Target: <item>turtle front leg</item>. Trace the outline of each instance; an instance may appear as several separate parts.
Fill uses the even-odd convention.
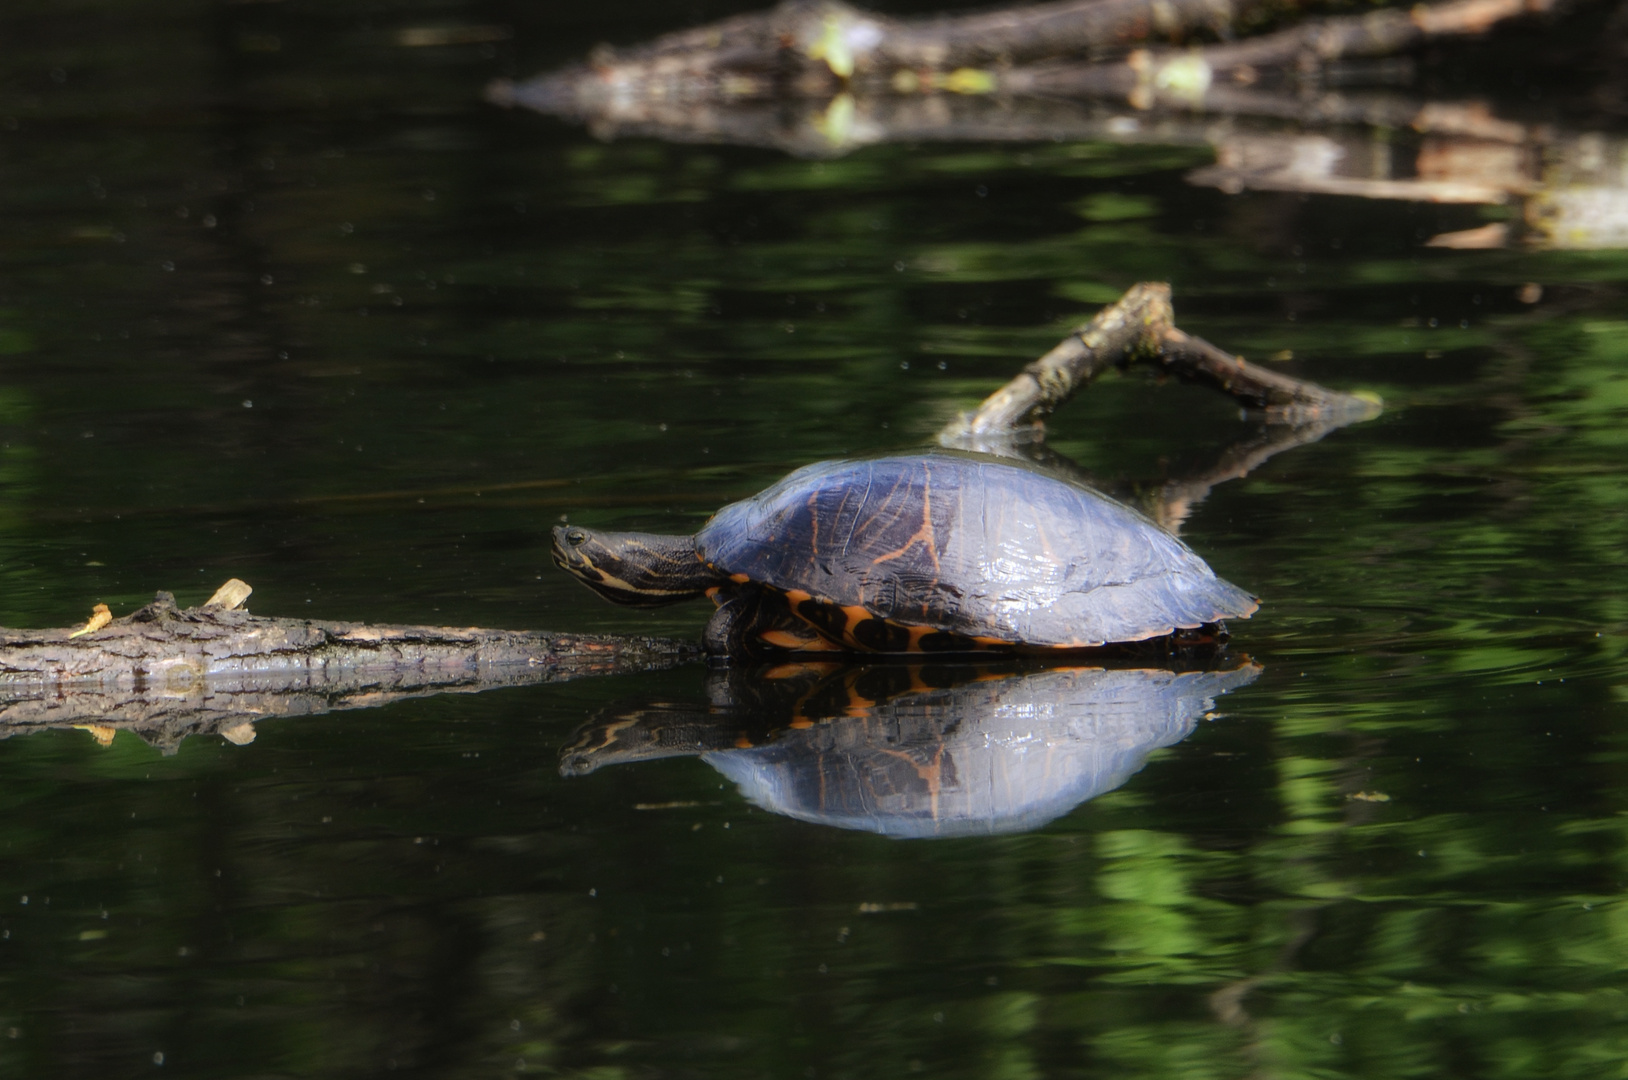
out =
[[[782,595],[755,585],[721,587],[710,593],[717,607],[703,634],[703,648],[713,658],[752,662],[788,653],[827,652],[838,649],[793,612]]]

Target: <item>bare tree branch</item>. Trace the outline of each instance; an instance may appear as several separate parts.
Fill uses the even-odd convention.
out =
[[[965,446],[1004,436],[1036,424],[1103,371],[1139,362],[1156,364],[1174,375],[1221,389],[1247,407],[1265,410],[1270,421],[1298,423],[1331,419],[1343,424],[1378,414],[1378,400],[1338,392],[1265,369],[1175,328],[1167,283],[1143,283],[1136,286],[990,396],[978,408],[951,421],[938,435],[945,445]]]
[[[1109,367],[1125,363],[1135,356],[1156,351],[1160,333],[1171,324],[1170,289],[1165,283],[1144,283],[1133,287],[1116,303],[1108,307],[994,393],[972,412],[956,419],[941,432],[940,440],[953,444],[968,436],[985,436],[1010,432],[1024,425],[1035,424]]]

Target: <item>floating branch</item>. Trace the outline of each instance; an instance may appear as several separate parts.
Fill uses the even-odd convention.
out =
[[[1347,394],[1273,372],[1226,352],[1175,327],[1168,283],[1140,283],[990,396],[978,408],[953,420],[939,434],[945,445],[966,445],[1033,427],[1086,384],[1109,368],[1141,363],[1154,364],[1179,377],[1219,388],[1250,408],[1264,410],[1269,421],[1298,424],[1321,420],[1344,424],[1379,414],[1378,399]]]

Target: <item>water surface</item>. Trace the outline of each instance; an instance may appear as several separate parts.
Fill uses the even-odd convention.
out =
[[[256,612],[363,620],[695,635],[705,605],[638,613],[605,605],[549,565],[547,529],[558,521],[681,532],[807,461],[912,448],[1136,280],[1171,280],[1183,327],[1291,373],[1384,396],[1388,410],[1217,488],[1184,525],[1185,541],[1264,602],[1230,646],[1262,669],[1118,786],[1030,832],[902,841],[771,814],[704,762],[679,756],[564,778],[559,756],[585,721],[626,700],[710,700],[700,668],[422,701],[262,726],[249,746],[196,737],[168,756],[127,734],[105,747],[71,729],[0,742],[0,1064],[15,1076],[483,1076],[536,1071],[585,1076],[1605,1076],[1624,1070],[1628,917],[1624,434],[1628,427],[1628,257],[1621,252],[1448,251],[1422,239],[1485,222],[1481,209],[1194,188],[1182,179],[1208,150],[1084,143],[882,146],[819,162],[748,148],[615,141],[480,101],[484,83],[727,12],[620,5],[585,16],[488,4],[156,4],[102,0],[60,17],[7,12],[0,72],[0,624],[69,625],[102,601],[122,615],[164,588],[195,604],[231,575],[252,582]],[[1148,484],[1205,464],[1256,429],[1224,398],[1135,374],[1107,379],[1055,417],[1050,444],[1095,474]],[[446,23],[508,29],[465,44],[408,48],[400,31]]]

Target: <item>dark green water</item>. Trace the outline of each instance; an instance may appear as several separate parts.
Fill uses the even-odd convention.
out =
[[[561,778],[560,753],[590,716],[627,700],[707,700],[700,669],[445,698],[264,725],[250,746],[197,737],[169,757],[126,734],[104,749],[82,731],[49,732],[0,742],[0,1068],[9,1076],[489,1076],[538,1071],[585,1077],[1595,1077],[1628,1075],[1628,548],[1628,253],[1428,250],[1421,238],[1483,223],[1477,209],[1193,189],[1181,179],[1208,151],[1090,144],[882,146],[823,163],[752,149],[617,142],[480,102],[484,82],[727,12],[613,4],[575,14],[488,4],[99,3],[0,13],[0,625],[69,625],[102,600],[122,615],[164,588],[195,604],[231,575],[251,581],[257,613],[461,625],[696,634],[702,607],[641,614],[605,606],[549,565],[545,531],[556,521],[683,531],[801,463],[913,447],[1136,280],[1170,279],[1185,329],[1331,386],[1380,392],[1388,411],[1218,488],[1185,525],[1184,539],[1264,603],[1232,639],[1263,671],[1124,784],[1031,833],[908,842],[810,824],[757,809],[701,760],[674,758]],[[1055,418],[1051,443],[1098,474],[1150,481],[1210,459],[1254,429],[1214,394],[1134,376],[1105,380]],[[432,49],[399,46],[404,27],[507,25],[511,39]]]

